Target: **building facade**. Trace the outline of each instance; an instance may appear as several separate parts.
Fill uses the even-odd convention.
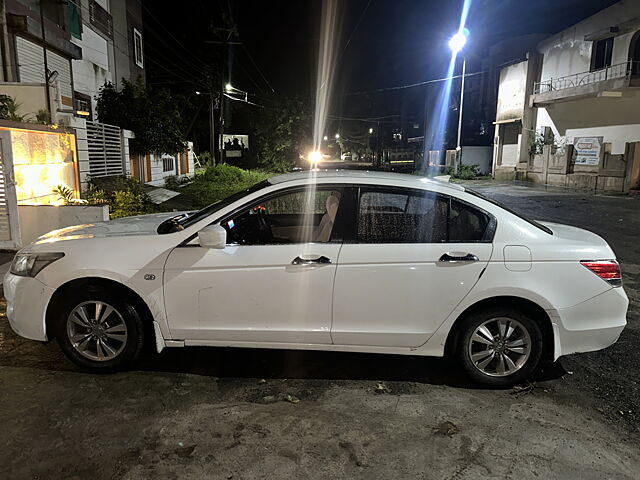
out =
[[[553,183],[606,190],[625,191],[637,185],[637,179],[632,178],[636,142],[640,142],[640,26],[640,1],[623,0],[572,26],[539,42],[527,55],[525,59],[504,67],[500,73],[496,115],[496,132],[494,146],[494,173],[497,178],[526,178],[549,183],[548,171],[542,178],[531,170],[542,168],[539,155],[553,155],[561,164],[562,178],[552,178]]]
[[[100,89],[106,82],[112,82],[120,89],[123,78],[129,81],[144,80],[144,60],[142,38],[142,18],[141,5],[138,0],[75,0],[69,5],[78,11],[81,22],[80,33],[73,33],[71,41],[82,49],[82,59],[72,60],[74,85],[74,95],[76,115],[82,115],[91,120],[99,120],[96,113],[96,99]]]
[[[143,30],[141,4],[139,0],[68,0],[64,2],[53,0],[1,0],[0,5],[0,44],[3,64],[0,92],[13,97],[20,106],[20,114],[30,121],[44,110],[49,109],[52,123],[70,124],[70,117],[77,116],[96,121],[96,97],[101,87],[109,81],[121,87],[122,79],[133,81],[144,78]],[[44,84],[49,84],[49,94]]]

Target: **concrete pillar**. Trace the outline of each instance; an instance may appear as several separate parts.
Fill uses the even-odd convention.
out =
[[[78,164],[80,184],[80,191],[81,193],[85,191],[87,187],[89,174],[89,156],[87,135],[86,120],[82,118],[75,117],[71,117],[70,126],[75,129],[76,137],[76,149]]]
[[[121,132],[122,149],[123,163],[123,170],[124,174],[128,177],[132,176],[130,154],[130,140],[136,136],[132,131],[123,129]]]

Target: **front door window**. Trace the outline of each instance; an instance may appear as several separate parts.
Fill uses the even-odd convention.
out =
[[[228,231],[228,244],[247,245],[272,245],[285,244],[328,243],[335,238],[335,224],[342,195],[340,189],[320,189],[292,191],[260,202],[222,222],[222,226]]]

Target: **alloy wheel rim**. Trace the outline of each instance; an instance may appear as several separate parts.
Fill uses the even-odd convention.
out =
[[[128,336],[127,327],[120,313],[112,306],[102,301],[92,300],[77,305],[70,313],[67,320],[67,333],[70,343],[77,352],[88,359],[101,362],[112,360],[120,354],[126,345]]]
[[[487,320],[475,329],[469,341],[468,348],[468,355],[473,365],[483,374],[494,377],[505,377],[513,374],[521,369],[527,361],[531,353],[531,338],[527,329],[517,320],[506,317],[499,317]]]

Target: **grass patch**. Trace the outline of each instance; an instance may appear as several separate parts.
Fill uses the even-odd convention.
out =
[[[244,170],[237,167],[222,164],[220,165],[212,166],[197,172],[193,182],[190,184],[180,188],[179,191],[192,197],[194,208],[202,208],[210,204],[225,198],[232,194],[245,189],[270,177],[276,174],[257,170]]]

